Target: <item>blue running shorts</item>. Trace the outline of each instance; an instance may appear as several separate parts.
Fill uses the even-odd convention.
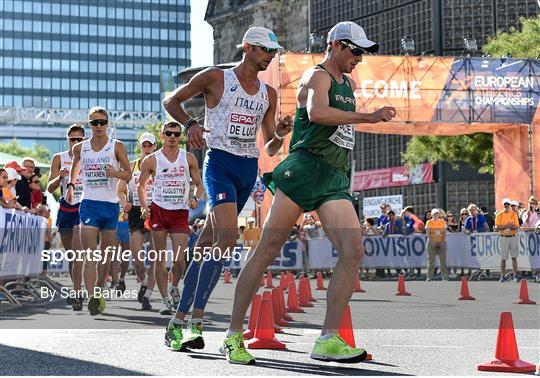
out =
[[[100,230],[116,230],[118,225],[119,212],[120,212],[119,204],[105,201],[83,199],[79,208],[81,225],[90,226],[97,228]]]

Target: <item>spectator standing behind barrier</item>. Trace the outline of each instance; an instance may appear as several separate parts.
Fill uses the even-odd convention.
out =
[[[34,174],[35,166],[35,161],[31,158],[27,157],[22,159],[22,166],[24,169],[21,173],[22,178],[17,182],[16,189],[17,194],[18,198],[18,202],[24,207],[31,208],[31,195],[30,180]]]
[[[381,215],[377,218],[376,222],[376,226],[382,228],[383,230],[386,224],[387,224],[389,220],[388,213],[391,209],[390,205],[383,203],[381,205],[380,203]]]
[[[506,197],[503,201],[504,210],[497,213],[495,219],[495,227],[499,234],[499,248],[501,255],[501,275],[500,282],[505,282],[507,279],[505,275],[506,271],[506,261],[510,255],[512,261],[512,269],[515,283],[520,281],[519,277],[517,275],[518,240],[516,236],[517,231],[519,228],[519,223],[517,214],[511,209],[511,200]]]
[[[463,228],[463,232],[469,233],[476,232],[487,232],[488,226],[484,216],[478,211],[478,207],[474,204],[470,204],[467,209],[469,216],[466,218],[465,223]]]
[[[486,222],[488,226],[487,232],[491,231],[494,229],[494,225],[495,223],[493,215],[489,214],[487,207],[484,206],[480,208],[482,214],[486,220]]]
[[[445,221],[441,219],[439,209],[436,208],[431,211],[432,219],[428,220],[426,224],[426,229],[428,238],[427,243],[428,264],[427,269],[428,270],[427,277],[427,281],[432,281],[434,274],[435,262],[435,258],[438,254],[442,275],[442,281],[448,281],[448,272],[446,262],[446,231],[447,225]]]
[[[414,208],[411,206],[407,206],[402,210],[401,216],[406,224],[407,230],[407,234],[411,234],[415,232],[420,233],[425,232],[425,224],[419,217],[414,214]]]
[[[427,221],[431,219],[432,219],[431,212],[430,210],[426,211],[425,211],[423,219],[424,224],[427,224]],[[442,218],[441,215],[440,217]]]
[[[448,212],[447,215],[447,230],[450,232],[454,233],[459,231],[459,225],[456,221],[456,219],[453,213],[452,212]]]
[[[527,230],[534,230],[537,223],[540,219],[540,211],[538,207],[538,200],[532,195],[528,200],[528,208],[524,209],[524,210],[521,214],[522,223],[522,227]]]
[[[401,234],[402,225],[400,220],[396,219],[395,212],[391,210],[391,211],[388,212],[388,223],[384,226],[384,230],[383,234],[386,236],[387,235]]]
[[[7,171],[3,168],[0,168],[0,207],[5,208],[9,208],[9,204],[4,200],[3,193],[3,188],[7,188],[9,179]]]
[[[253,217],[247,219],[248,227],[243,231],[243,235],[244,247],[251,247],[252,250],[256,247],[260,238],[260,233],[261,233],[259,228],[255,226],[255,218],[251,218]]]
[[[33,174],[30,180],[30,184],[29,184],[31,191],[31,208],[37,208],[38,205],[42,204],[43,200],[43,193],[40,186],[39,179],[40,181],[40,176],[37,174]]]
[[[381,234],[381,231],[375,226],[375,222],[374,218],[366,218],[364,223],[363,225],[366,231],[366,235],[368,236],[379,235]]]
[[[465,223],[468,216],[469,216],[467,208],[463,208],[460,210],[459,225],[459,232],[464,232]]]
[[[8,176],[7,181],[7,186],[2,188],[3,196],[3,200],[6,204],[8,208],[13,208],[21,210],[24,208],[17,201],[16,189],[15,189],[17,181],[21,179],[21,177],[14,168],[5,168]]]

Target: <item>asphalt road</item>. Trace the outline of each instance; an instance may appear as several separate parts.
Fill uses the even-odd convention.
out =
[[[207,307],[207,316],[210,321],[205,327],[206,348],[200,352],[171,352],[163,344],[164,329],[169,318],[158,314],[159,302],[154,294],[154,312],[143,312],[134,299],[119,299],[108,302],[105,314],[92,318],[87,311],[75,314],[61,299],[8,310],[0,303],[0,374],[9,375],[279,375],[487,375],[476,370],[477,364],[493,359],[500,313],[504,311],[512,312],[521,359],[534,363],[540,362],[540,305],[516,305],[520,285],[512,282],[500,283],[491,281],[470,282],[470,291],[477,301],[458,301],[460,282],[431,282],[407,281],[407,290],[412,294],[409,298],[395,296],[396,282],[362,282],[365,293],[355,293],[350,301],[356,342],[373,354],[374,361],[358,364],[323,364],[308,357],[321,326],[325,310],[325,291],[312,292],[318,301],[313,308],[307,308],[305,314],[291,314],[296,320],[277,337],[286,343],[287,351],[256,350],[257,365],[247,367],[228,364],[216,349],[228,324],[234,286],[219,283]],[[540,292],[538,284],[529,283],[529,295],[540,304]],[[127,289],[137,289],[136,281],[130,276]]]

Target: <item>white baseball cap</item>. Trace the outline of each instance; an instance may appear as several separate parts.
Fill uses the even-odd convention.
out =
[[[250,216],[247,220],[247,223],[253,223],[255,222],[255,218],[251,217]]]
[[[512,200],[511,203],[512,206],[519,206],[519,202],[516,200]]]
[[[357,46],[371,53],[377,52],[379,48],[378,44],[368,39],[365,32],[363,28],[357,24],[353,22],[347,21],[337,23],[330,31],[327,36],[327,43],[330,43],[334,41],[344,40],[348,40]]]
[[[20,180],[21,178],[21,176],[19,175],[15,169],[11,168],[5,168],[6,171],[8,175],[8,181],[15,180],[13,179]]]
[[[435,208],[431,210],[431,215],[434,216],[435,214],[439,214],[440,213],[440,209],[436,208]]]
[[[512,202],[512,200],[508,198],[504,198],[502,201],[503,205],[506,203],[507,203],[511,204]]]
[[[151,144],[155,144],[156,142],[155,137],[153,134],[146,132],[142,134],[139,139],[139,143],[142,145],[145,142],[150,142]]]
[[[262,46],[273,49],[283,49],[282,45],[279,45],[277,37],[272,30],[262,27],[250,27],[246,32],[243,37],[242,44],[237,45],[237,47],[242,47],[242,45],[246,43],[251,45]]]

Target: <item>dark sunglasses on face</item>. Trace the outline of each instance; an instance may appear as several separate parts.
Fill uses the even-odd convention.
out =
[[[512,204],[508,203],[504,203],[503,205],[506,207],[510,206]]]
[[[165,131],[164,134],[169,137],[171,137],[173,135],[178,138],[179,137],[180,137],[182,133],[181,132]]]
[[[80,137],[69,137],[68,139],[73,142],[78,143],[76,142],[80,142],[84,140],[84,138]]]
[[[363,49],[354,45],[344,41],[340,41],[344,46],[349,47],[349,48],[354,56],[360,56],[364,54],[365,52]]]
[[[102,126],[107,124],[108,122],[108,120],[100,119],[95,119],[93,120],[89,120],[90,125],[94,126],[98,126],[98,125]]]
[[[278,49],[270,48],[263,46],[259,46],[264,52],[270,54],[277,53]]]

